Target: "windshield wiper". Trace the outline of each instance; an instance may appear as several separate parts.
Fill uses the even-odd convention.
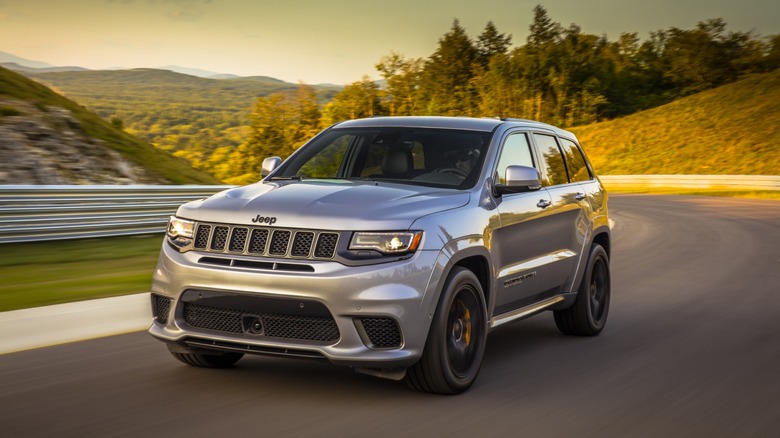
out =
[[[301,180],[302,178],[303,177],[296,175],[292,175],[294,176],[275,176],[269,179],[270,181],[281,180]]]

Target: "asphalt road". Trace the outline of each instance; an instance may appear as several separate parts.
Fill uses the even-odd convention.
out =
[[[402,384],[353,373],[349,369],[313,362],[247,356],[232,370],[206,370],[187,367],[171,358],[164,346],[142,332],[0,356],[0,437],[54,436],[211,437],[431,436],[726,437],[780,437],[780,202],[686,197],[615,196],[611,199],[615,243],[612,260],[613,296],[609,322],[602,335],[591,339],[559,335],[549,312],[502,328],[490,334],[482,372],[471,390],[459,396],[438,396],[415,393]]]

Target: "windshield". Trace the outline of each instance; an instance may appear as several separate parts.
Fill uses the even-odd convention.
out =
[[[323,133],[284,163],[282,167],[274,174],[272,179],[333,179],[389,181],[401,183],[460,189],[473,187],[479,175],[491,134],[485,132],[423,128],[388,128],[342,129],[335,128]]]

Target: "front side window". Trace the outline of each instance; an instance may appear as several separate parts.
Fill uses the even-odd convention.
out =
[[[550,135],[538,134],[534,133],[534,139],[542,156],[543,166],[546,171],[546,176],[542,181],[543,186],[550,186],[564,184],[569,182],[565,165],[564,160],[555,137]]]
[[[516,133],[510,135],[505,141],[497,167],[498,179],[498,184],[505,184],[506,168],[511,165],[521,165],[530,167],[534,166],[530,147],[526,133]]]

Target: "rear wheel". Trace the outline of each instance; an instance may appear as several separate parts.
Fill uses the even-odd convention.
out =
[[[480,368],[485,347],[487,331],[485,298],[480,284],[473,272],[457,266],[450,274],[445,284],[439,304],[436,310],[421,360],[407,370],[406,381],[413,388],[420,391],[444,394],[456,394],[464,391],[472,385],[476,378]]]
[[[606,322],[608,314],[611,294],[611,283],[608,257],[605,250],[600,245],[594,244],[589,255],[588,264],[575,301],[570,308],[554,312],[555,324],[561,332],[568,335],[595,336],[601,332]]]
[[[170,351],[175,358],[180,361],[191,366],[209,368],[227,368],[232,366],[243,357],[244,353],[226,353],[216,352],[214,354],[185,353]]]

